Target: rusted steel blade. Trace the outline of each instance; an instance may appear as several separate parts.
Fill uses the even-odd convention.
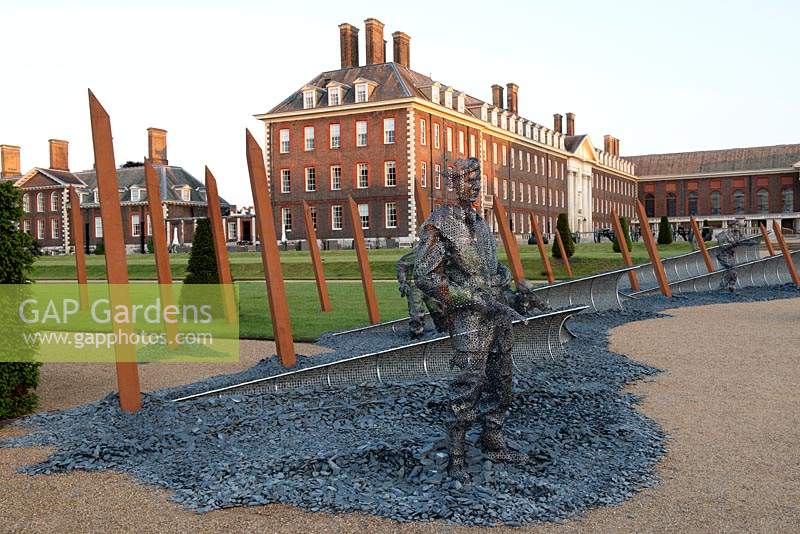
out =
[[[714,271],[714,265],[709,254],[701,231],[694,217],[690,217],[690,222],[695,239],[698,244],[698,248],[701,252],[707,269],[709,273]]]
[[[776,256],[775,250],[769,238],[767,229],[763,223],[759,223],[759,227],[769,254],[771,256]]]
[[[270,311],[278,357],[284,367],[293,367],[296,363],[296,359],[285,289],[276,237],[272,206],[266,174],[263,151],[249,131],[246,131],[246,155],[256,216],[256,224],[261,243],[261,252],[264,269]]]
[[[615,235],[626,266],[630,267],[633,265],[632,258],[629,250],[628,249],[626,236],[624,234],[620,220],[614,207],[611,211]],[[635,270],[632,270],[628,272],[631,288],[635,291],[640,291],[640,285]]]
[[[94,156],[105,249],[105,259],[111,307],[124,306],[130,310],[130,295],[127,289],[128,273],[117,178],[113,149],[112,135],[109,115],[90,90],[89,95],[89,102]],[[135,350],[135,346],[123,341],[130,338],[131,324],[118,323],[114,314],[113,332],[120,334],[120,342],[115,345],[116,368],[121,410],[135,413],[141,407],[140,386]]]
[[[560,232],[556,230],[555,234],[561,253],[561,259],[563,263],[568,277],[571,278],[573,277],[573,273],[569,259],[566,252]]]
[[[70,187],[69,192],[71,229],[75,251],[76,271],[77,281],[79,286],[80,304],[81,309],[85,310],[89,307],[88,281],[85,252],[84,225],[82,216],[80,210],[80,203],[79,198],[74,187]]]
[[[302,205],[304,219],[306,230],[306,234],[315,275],[316,282],[321,309],[324,312],[331,311],[331,307],[327,285],[324,275],[320,252],[312,217],[310,207],[304,199]]]
[[[208,215],[211,225],[216,259],[226,319],[231,324],[234,320],[237,312],[231,270],[223,226],[221,209],[216,179],[206,165],[205,170],[205,178]]]
[[[494,193],[493,198],[493,209],[501,237],[506,253],[511,273],[514,280],[517,284],[521,283],[525,277],[522,265],[517,242],[510,229],[508,218],[505,208],[500,201],[498,196]]]
[[[414,192],[416,208],[416,221],[418,228],[427,219],[430,214],[430,206],[429,199],[422,188],[419,183],[415,183],[414,188]]]
[[[555,282],[555,278],[549,258],[544,245],[537,218],[535,213],[532,210],[529,214],[531,225],[536,241],[538,250],[544,267],[548,282],[551,284]]]
[[[642,235],[645,241],[645,244],[663,296],[672,297],[672,295],[662,262],[659,255],[655,241],[651,232],[648,220],[644,206],[641,201],[637,201],[637,213],[639,220]]]
[[[352,196],[349,196],[349,212],[355,246],[361,274],[363,288],[367,306],[369,319],[372,324],[376,324],[380,323],[380,318],[369,260],[357,205]]]
[[[793,282],[796,286],[800,287],[800,277],[795,266],[781,229],[776,219],[773,219],[773,230],[786,263]]]

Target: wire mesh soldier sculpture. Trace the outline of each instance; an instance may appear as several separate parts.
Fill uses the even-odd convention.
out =
[[[482,424],[481,447],[486,457],[495,461],[527,462],[527,454],[508,450],[503,432],[503,425],[512,400],[512,357],[513,335],[510,309],[502,299],[511,279],[508,269],[498,261],[495,240],[486,223],[473,207],[480,195],[481,181],[480,164],[476,158],[455,161],[454,169],[448,171],[448,177],[458,196],[458,205],[441,205],[435,209],[421,227],[414,273],[415,283],[425,294],[441,303],[448,322],[454,353],[450,365],[460,373],[451,383],[447,427],[449,442],[449,473],[452,478],[463,481],[469,480],[465,459],[466,432],[478,421]]]
[[[418,339],[424,334],[425,322],[425,309],[429,312],[438,332],[447,332],[447,322],[442,312],[442,307],[439,302],[426,295],[414,285],[409,284],[409,279],[413,274],[416,257],[416,248],[412,248],[412,250],[401,257],[396,265],[400,296],[407,298],[409,317],[409,332],[413,340]]]
[[[718,245],[717,254],[717,258],[724,270],[723,276],[720,285],[720,289],[726,289],[730,292],[735,291],[738,279],[736,271],[732,268],[735,266],[735,252],[736,246],[743,240],[743,234],[741,230],[741,226],[738,220],[734,220],[725,231],[720,232],[717,237]]]

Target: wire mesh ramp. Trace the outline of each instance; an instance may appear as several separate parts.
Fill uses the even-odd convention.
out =
[[[585,306],[588,311],[603,311],[623,308],[618,289],[621,277],[627,278],[627,272],[637,267],[628,267],[577,279],[552,284],[536,288],[532,291],[551,308],[556,309],[577,306]]]
[[[662,259],[667,278],[670,283],[677,281],[693,278],[708,273],[702,253],[698,250],[689,253]],[[734,249],[734,264],[741,264],[759,259],[761,235],[755,235],[740,242]],[[636,271],[641,287],[645,289],[657,288],[658,282],[651,262],[636,266]],[[717,258],[716,253],[718,246],[708,248],[709,255],[715,271],[723,269]],[[627,293],[631,289],[628,277],[620,280],[620,290]]]
[[[782,285],[792,282],[791,275],[782,254],[740,264],[732,268],[737,272],[737,288],[773,286]],[[673,294],[681,294],[716,290],[721,287],[725,270],[719,270],[669,284]],[[635,298],[661,293],[658,287],[639,291],[631,295]],[[795,251],[791,253],[793,263],[800,269],[800,251]]]
[[[339,388],[366,383],[384,384],[417,380],[421,378],[439,378],[453,375],[449,363],[453,353],[450,336],[441,336],[433,339],[319,365],[175,399],[175,403],[204,397],[237,394],[258,394],[299,389]],[[545,360],[557,360],[566,357],[564,345],[572,336],[563,326],[570,316],[583,311],[586,307],[576,307],[531,317],[526,323],[514,321],[515,341],[512,356],[515,369],[525,368]]]

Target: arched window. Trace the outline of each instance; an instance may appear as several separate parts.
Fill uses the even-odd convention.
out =
[[[733,194],[733,205],[734,213],[740,214],[744,213],[744,203],[745,197],[744,192],[740,190],[736,190]]]
[[[645,207],[646,213],[648,217],[655,217],[655,198],[653,194],[647,194],[645,197]]]
[[[782,192],[782,211],[785,213],[789,213],[794,211],[794,191],[791,189],[784,189]]]
[[[758,206],[758,212],[765,213],[769,211],[769,194],[767,190],[763,188],[758,190],[757,194]]]
[[[676,197],[675,193],[668,193],[666,199],[667,216],[672,217],[676,216]]]
[[[23,195],[23,210],[26,214],[30,212],[30,200],[29,193],[28,195],[27,193]]]
[[[721,195],[719,191],[714,191],[710,193],[711,209],[711,215],[717,215],[721,213]]]
[[[45,210],[45,200],[43,194],[44,193],[37,193],[36,198],[36,204],[37,212],[44,212]]]
[[[58,211],[58,193],[56,192],[52,192],[51,195],[51,200],[50,202],[51,206],[50,211],[54,212]]]
[[[690,192],[688,196],[688,207],[689,215],[692,216],[697,215],[698,209],[698,195],[694,192]]]

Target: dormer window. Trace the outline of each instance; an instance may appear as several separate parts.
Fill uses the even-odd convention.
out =
[[[132,187],[131,190],[131,201],[134,202],[139,202],[141,199],[141,189],[137,187]]]
[[[364,103],[368,101],[368,87],[366,83],[360,83],[355,86],[356,87],[355,100],[356,103]]]
[[[180,194],[181,200],[187,202],[191,200],[191,189],[189,186],[185,186],[180,189]]]
[[[508,128],[508,123],[507,116],[505,112],[503,112],[500,117],[500,126],[503,130]]]
[[[432,86],[431,91],[431,98],[432,102],[436,104],[440,104],[440,88],[438,83]]]
[[[481,108],[481,120],[484,121],[488,121],[488,105],[484,104]]]
[[[303,92],[303,109],[313,109],[316,105],[316,90],[307,90]]]
[[[514,117],[513,116],[509,118],[509,128],[508,128],[512,133],[516,133],[516,121]]]
[[[94,203],[98,203],[99,201],[99,192],[97,188],[96,187],[93,191],[93,201]]]
[[[497,108],[496,108],[491,111],[491,123],[495,126],[499,125],[498,124],[498,113]]]
[[[461,113],[464,113],[465,109],[465,95],[462,93],[460,93],[457,98],[457,111]]]
[[[445,107],[452,109],[453,105],[453,92],[451,88],[448,88],[445,92]]]
[[[328,106],[337,106],[341,104],[341,87],[331,87],[328,91]]]

